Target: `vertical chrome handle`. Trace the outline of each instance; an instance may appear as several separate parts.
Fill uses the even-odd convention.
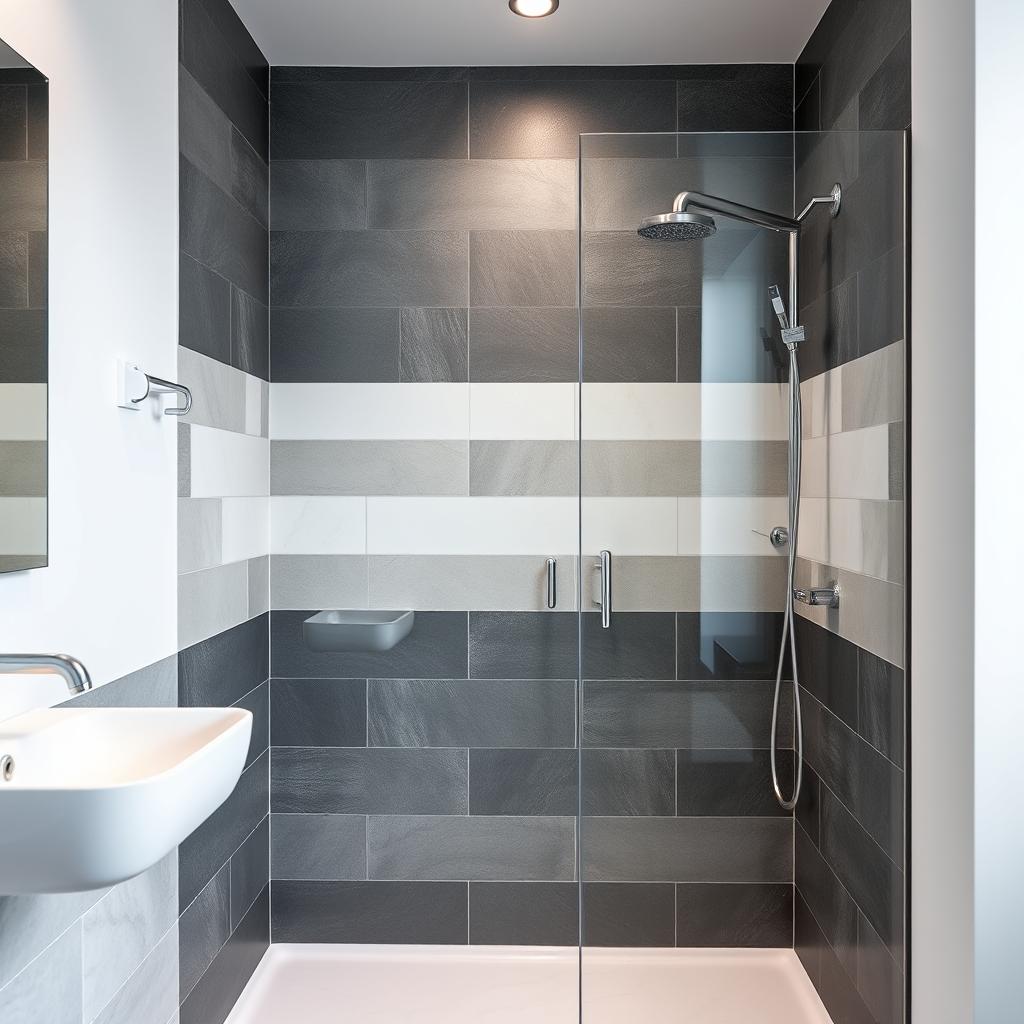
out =
[[[610,622],[612,599],[612,585],[611,552],[603,549],[600,553],[600,560],[594,566],[600,570],[600,597],[597,602],[601,609],[601,623],[603,628],[610,628]]]
[[[546,603],[548,609],[554,609],[557,603],[556,582],[556,559],[552,557],[547,559],[547,596]]]

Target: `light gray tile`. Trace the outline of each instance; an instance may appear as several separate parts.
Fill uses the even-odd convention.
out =
[[[814,608],[803,605],[795,606],[798,613],[900,668],[904,667],[905,591],[902,585],[799,558],[797,562],[796,583],[798,587],[825,586],[834,580],[838,581],[841,595],[839,608]]]
[[[47,441],[6,441],[0,440],[0,497],[45,497],[47,492]]]
[[[360,555],[281,555],[272,555],[271,572],[271,608],[276,609],[303,609],[366,608],[368,600],[367,558]]]
[[[582,491],[587,496],[782,496],[787,493],[788,454],[786,441],[599,441],[585,439],[582,444]]]
[[[143,874],[115,887],[94,907],[83,918],[83,1001],[85,1019],[92,1020],[123,985],[176,920],[178,907],[177,878],[177,853],[173,852]]]
[[[903,420],[905,415],[905,345],[900,341],[842,365],[842,423],[844,431]]]
[[[461,495],[468,493],[468,441],[309,441],[271,441],[271,493],[275,495]]]
[[[222,558],[222,504],[219,498],[180,498],[178,502],[178,573],[185,573],[220,565]]]
[[[475,306],[574,306],[576,298],[576,236],[574,231],[473,231],[470,235],[470,305]]]
[[[472,380],[482,382],[576,382],[579,374],[579,324],[577,311],[570,307],[486,307],[470,310],[470,368]]]
[[[248,583],[247,564],[244,560],[178,576],[178,628],[179,648],[185,648],[201,640],[208,638],[248,619]]]
[[[578,445],[573,441],[482,440],[470,442],[470,494],[475,495],[519,495],[572,496],[578,494]]]
[[[273,160],[270,171],[271,230],[308,229],[357,229],[366,227],[366,162],[362,160]]]
[[[77,924],[62,935],[25,969],[0,990],[0,1019],[9,1024],[82,1024],[82,939],[81,926]]]
[[[367,694],[368,745],[384,747],[422,747],[519,748],[572,747],[575,742],[575,680],[515,680],[369,679]]]
[[[520,880],[571,881],[574,876],[574,847],[575,821],[572,817],[398,816],[371,816],[367,824],[368,863],[370,879],[437,880]]]
[[[369,557],[369,607],[374,608],[409,608],[440,611],[480,610],[539,611],[546,609],[546,558],[538,556],[374,555]],[[575,556],[552,554],[556,559],[556,594],[558,611],[574,610],[576,603]]]
[[[264,613],[270,609],[270,555],[248,559],[248,617],[253,618]]]
[[[400,311],[400,380],[404,382],[466,382],[468,375],[468,330],[466,309],[428,308],[405,308]]]
[[[183,421],[194,424],[239,432],[246,432],[246,380],[243,372],[217,360],[201,354],[183,346],[178,346],[178,378],[190,388],[193,398],[192,409]]]
[[[360,880],[366,878],[366,817],[361,815],[317,814],[272,814],[271,819],[272,877],[276,879],[299,880]]]
[[[175,925],[152,951],[96,1018],[94,1024],[164,1024],[176,1011],[178,999],[178,929]]]
[[[582,853],[584,879],[590,881],[737,882],[792,882],[792,819],[785,817],[754,818],[696,817],[591,817],[584,820]]]
[[[575,160],[479,160],[402,160],[370,161],[368,172],[369,226],[374,228],[484,230],[575,229]]]
[[[178,422],[177,427],[177,491],[178,497],[188,497],[191,493],[191,437],[190,426],[186,423]]]
[[[180,993],[182,1000],[191,992],[228,939],[231,932],[230,909],[230,866],[226,863],[214,876],[194,900],[181,914],[178,925],[180,937]]]
[[[177,655],[173,654],[157,662],[105,684],[93,688],[65,703],[78,707],[178,707],[177,679]]]

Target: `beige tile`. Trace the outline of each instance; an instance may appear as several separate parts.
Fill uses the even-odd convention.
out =
[[[321,609],[366,608],[368,601],[367,562],[366,556],[350,555],[273,555],[270,562],[271,604],[272,609]]]
[[[0,497],[45,497],[47,489],[47,441],[6,441],[0,440]]]

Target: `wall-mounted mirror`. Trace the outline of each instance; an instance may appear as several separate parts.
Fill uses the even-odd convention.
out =
[[[47,397],[48,375],[47,284],[48,79],[0,39],[0,572],[45,567],[48,558],[47,471]]]

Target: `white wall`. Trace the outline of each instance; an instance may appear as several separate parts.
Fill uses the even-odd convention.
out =
[[[974,464],[974,120],[974,0],[914,0],[912,11],[913,156],[911,430],[911,732],[912,750],[911,977],[914,1024],[966,1024],[972,1020],[973,976],[973,880]]]
[[[0,651],[64,651],[81,657],[99,684],[176,651],[176,420],[118,410],[114,400],[114,359],[121,355],[157,375],[174,377],[176,369],[177,276],[177,0],[0,0],[0,35],[50,78],[50,568],[0,576]],[[0,679],[0,718],[9,688],[9,679]]]
[[[978,218],[976,226],[976,418],[975,673],[975,955],[976,969],[975,1020],[980,1024],[998,1024],[1020,1016],[1020,923],[1024,913],[1024,786],[1021,779],[1021,725],[1024,720],[1024,665],[1021,658],[1019,601],[1006,599],[1006,590],[1024,571],[1024,538],[1020,512],[1024,498],[1024,461],[1021,456],[1020,382],[1024,377],[1024,326],[1020,304],[1024,210],[1019,203],[995,203],[1024,162],[1024,115],[1020,103],[1024,88],[1019,58],[1024,49],[1024,9],[1018,0],[976,0],[977,111],[976,116],[976,179]]]

